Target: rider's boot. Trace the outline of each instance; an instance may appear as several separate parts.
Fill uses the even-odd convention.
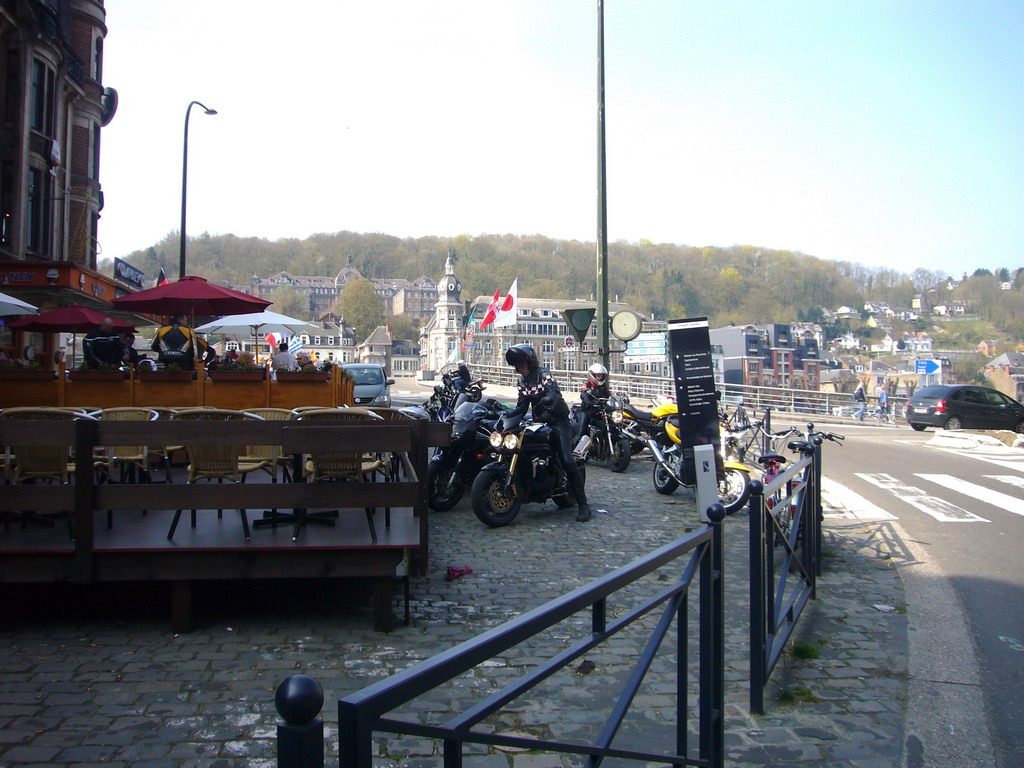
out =
[[[569,473],[567,478],[572,492],[577,501],[578,511],[576,518],[576,522],[586,522],[590,520],[592,516],[592,511],[587,499],[582,479],[578,471]]]

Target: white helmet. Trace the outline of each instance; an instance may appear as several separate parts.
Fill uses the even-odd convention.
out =
[[[596,386],[602,386],[608,382],[608,370],[603,364],[595,363],[589,367],[588,371],[589,375],[589,379],[592,384]]]

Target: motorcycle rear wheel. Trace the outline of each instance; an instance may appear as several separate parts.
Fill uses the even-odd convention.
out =
[[[609,459],[610,468],[613,472],[620,473],[625,471],[629,466],[632,453],[631,449],[630,440],[626,437],[621,437],[615,444],[613,453]]]
[[[473,511],[480,521],[489,527],[502,527],[512,522],[517,515],[522,505],[522,496],[517,490],[514,478],[506,491],[505,484],[507,470],[503,467],[482,470],[476,477],[471,488],[471,496]]]
[[[433,462],[428,465],[428,505],[431,510],[439,512],[449,511],[459,502],[464,494],[466,484],[454,467],[437,462]]]
[[[670,473],[667,468],[660,463],[655,463],[653,475],[653,480],[655,489],[659,494],[670,495],[678,489],[679,483]]]

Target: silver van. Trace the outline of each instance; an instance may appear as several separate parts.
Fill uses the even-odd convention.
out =
[[[340,367],[354,379],[354,404],[360,406],[391,407],[391,397],[389,387],[395,383],[394,378],[388,378],[385,374],[384,368],[378,364],[350,363]]]

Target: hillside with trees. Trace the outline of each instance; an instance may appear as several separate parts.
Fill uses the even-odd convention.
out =
[[[847,262],[829,261],[801,253],[748,246],[699,247],[642,241],[638,243],[617,242],[609,244],[609,297],[628,302],[655,319],[708,316],[713,326],[736,322],[790,322],[798,319],[813,320],[818,307],[860,306],[866,301],[884,301],[893,307],[910,307],[913,296],[944,284],[946,273],[919,268],[911,274]],[[495,235],[401,238],[383,234],[344,232],[315,234],[305,239],[271,240],[223,235],[190,237],[188,257],[189,273],[246,286],[254,274],[266,277],[284,269],[296,275],[334,275],[349,262],[367,278],[395,278],[440,277],[449,248],[458,254],[457,270],[467,298],[505,290],[518,277],[520,295],[541,298],[593,298],[596,288],[596,244],[589,242],[560,240],[539,235]],[[943,298],[960,298],[993,330],[1008,338],[1024,338],[1024,272],[1003,267],[964,276],[952,291],[941,290]],[[169,276],[177,273],[179,241],[174,231],[154,246],[124,258],[153,278],[163,266]]]

